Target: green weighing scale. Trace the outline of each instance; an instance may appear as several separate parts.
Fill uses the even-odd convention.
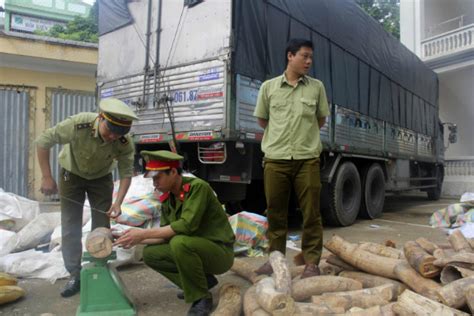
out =
[[[116,253],[114,250],[107,258],[94,258],[88,252],[84,252],[83,258],[83,262],[89,262],[82,268],[80,276],[81,280],[80,300],[80,304],[77,310],[76,316],[129,316],[136,315],[135,307],[130,295],[127,293],[122,281],[119,276],[115,267],[111,266],[107,261],[116,259]]]

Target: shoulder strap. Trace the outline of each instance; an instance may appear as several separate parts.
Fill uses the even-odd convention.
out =
[[[77,130],[86,129],[86,128],[90,128],[92,127],[92,123],[78,123],[80,124],[76,124],[75,126]]]

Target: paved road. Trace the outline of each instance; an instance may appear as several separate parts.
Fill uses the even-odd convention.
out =
[[[441,230],[429,228],[428,223],[430,215],[436,210],[455,202],[455,199],[445,199],[435,202],[427,200],[424,195],[412,195],[408,196],[392,196],[387,198],[383,216],[375,220],[358,220],[352,227],[340,228],[325,228],[325,241],[335,233],[353,242],[364,241],[383,242],[389,239],[395,242],[398,247],[402,246],[404,242],[423,236],[435,242],[446,242],[446,235]],[[157,273],[143,265],[137,265],[120,269],[120,275],[137,305],[138,315],[186,315],[189,305],[176,298],[177,288]],[[39,315],[43,314],[52,315],[74,315],[79,302],[79,295],[65,300],[59,296],[59,290],[65,282],[64,280],[57,281],[54,285],[42,280],[21,280],[19,285],[26,289],[28,293],[26,297],[17,302],[0,307],[0,315]],[[244,289],[250,286],[247,282],[229,272],[218,277],[220,284],[228,282],[236,283]],[[248,262],[257,267],[264,262],[265,258],[245,258]],[[299,235],[300,233],[298,221],[294,221],[291,230],[291,235]],[[287,256],[290,260],[298,251],[289,248]],[[217,299],[218,290],[214,288],[213,295]],[[299,248],[299,243],[295,242],[295,247]]]

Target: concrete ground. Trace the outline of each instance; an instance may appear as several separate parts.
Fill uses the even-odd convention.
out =
[[[446,242],[446,234],[438,229],[433,229],[428,226],[429,217],[435,211],[457,201],[456,199],[442,199],[436,202],[428,201],[424,195],[387,196],[383,217],[375,220],[358,220],[353,226],[342,228],[327,227],[324,231],[325,241],[335,233],[352,242],[369,241],[382,243],[390,239],[400,248],[406,241],[415,239],[422,236],[434,242]],[[160,275],[142,264],[127,267],[119,268],[119,274],[136,305],[137,315],[185,315],[190,305],[176,298],[177,288]],[[18,301],[0,307],[0,315],[11,316],[22,315],[26,316],[41,315],[74,315],[79,304],[79,295],[66,299],[60,297],[59,291],[66,281],[60,280],[53,284],[37,279],[20,280],[19,285],[27,291],[27,295]],[[229,282],[234,283],[242,287],[242,291],[249,287],[249,283],[231,272],[218,276],[219,284],[212,290],[215,307],[217,303],[219,285]],[[301,235],[299,220],[292,220],[291,235]],[[261,258],[243,258],[256,268],[266,260]],[[292,249],[288,249],[287,256],[289,263],[297,251]],[[295,247],[299,247],[298,240]]]

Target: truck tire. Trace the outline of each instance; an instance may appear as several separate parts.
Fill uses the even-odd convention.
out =
[[[441,196],[443,179],[444,179],[443,171],[442,169],[438,167],[437,172],[437,186],[433,188],[428,189],[427,192],[428,199],[431,200],[435,201],[439,200]]]
[[[348,226],[354,223],[357,217],[359,211],[361,199],[361,184],[358,171],[355,165],[351,162],[344,162],[337,170],[335,178],[330,186],[330,194],[331,198],[330,203],[330,208],[326,210],[323,214],[326,222],[331,225],[342,226]]]
[[[362,178],[362,189],[363,189],[361,205],[360,214],[363,218],[373,219],[380,216],[383,211],[384,202],[385,198],[385,180],[384,173],[381,166],[377,163],[373,163],[367,168],[363,171]]]
[[[429,200],[436,201],[440,199],[441,195],[442,188],[440,184],[438,184],[437,187],[430,189],[427,191],[427,195]]]

